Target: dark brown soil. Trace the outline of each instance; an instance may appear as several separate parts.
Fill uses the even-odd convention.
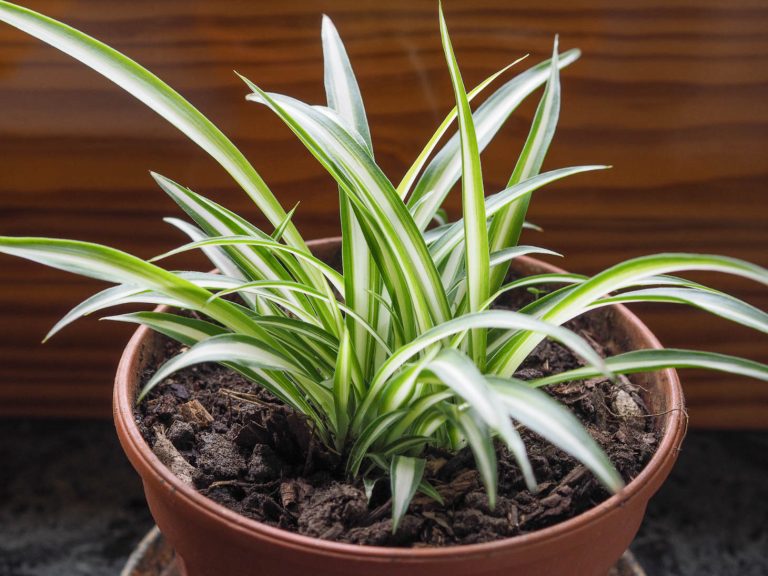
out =
[[[268,393],[223,367],[205,364],[179,372],[159,385],[136,410],[136,419],[147,442],[176,474],[189,480],[203,494],[225,506],[255,520],[309,536],[351,543],[387,546],[438,546],[486,542],[536,530],[568,519],[606,499],[608,494],[587,469],[528,430],[521,430],[539,484],[535,493],[526,489],[517,464],[504,446],[497,445],[499,468],[499,495],[496,507],[490,510],[471,452],[466,448],[455,455],[432,448],[426,476],[444,497],[444,505],[417,494],[397,533],[392,534],[388,482],[376,483],[369,502],[361,482],[348,483],[338,458],[315,441],[301,417],[280,405]],[[624,377],[616,384],[601,378],[581,383],[565,383],[548,391],[571,408],[602,446],[627,482],[637,475],[651,457],[657,445],[657,435],[637,387]],[[562,346],[545,340],[533,353],[516,376],[530,378],[578,366],[580,361]],[[603,353],[587,324],[577,327]],[[179,345],[166,340],[165,356],[177,354]],[[250,395],[247,401],[233,397],[229,391]]]

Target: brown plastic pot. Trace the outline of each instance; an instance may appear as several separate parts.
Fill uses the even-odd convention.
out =
[[[535,532],[489,543],[439,548],[404,549],[343,544],[302,536],[248,519],[218,504],[185,485],[158,460],[144,440],[134,420],[133,409],[141,372],[156,359],[157,340],[153,332],[143,327],[136,332],[127,347],[119,364],[114,392],[114,420],[122,447],[142,479],[147,500],[158,526],[177,552],[182,569],[187,576],[600,576],[605,576],[633,539],[642,520],[647,503],[666,478],[675,460],[684,434],[685,417],[681,387],[674,369],[638,376],[636,380],[647,392],[646,401],[656,418],[661,440],[657,451],[643,471],[620,493],[575,518]],[[612,340],[618,343],[614,353],[634,348],[657,348],[661,345],[645,325],[624,307],[615,306],[598,311],[596,320],[612,330]],[[522,274],[556,271],[555,267],[522,257],[514,261],[513,267]],[[329,260],[338,254],[339,239],[327,239],[310,243],[316,256]]]

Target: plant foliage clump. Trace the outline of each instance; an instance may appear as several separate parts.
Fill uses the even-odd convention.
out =
[[[578,59],[578,50],[559,53],[556,41],[551,58],[509,79],[472,112],[469,103],[506,71],[509,66],[467,93],[441,10],[440,35],[456,104],[398,183],[391,180],[377,165],[361,94],[344,46],[327,16],[322,25],[327,106],[318,106],[266,91],[243,76],[249,100],[265,106],[285,123],[338,184],[342,235],[342,273],[314,257],[285,210],[249,162],[219,129],[164,82],[125,56],[73,28],[16,5],[0,1],[0,19],[73,56],[128,91],[182,131],[221,164],[252,199],[274,228],[268,233],[216,203],[163,176],[152,176],[193,222],[166,219],[190,238],[190,242],[149,262],[105,246],[61,239],[0,237],[0,251],[115,284],[79,304],[50,331],[50,336],[77,318],[122,303],[164,304],[198,313],[204,320],[167,312],[148,311],[109,317],[113,320],[143,324],[184,344],[187,350],[164,364],[141,392],[139,400],[170,373],[200,362],[220,362],[254,381],[308,419],[320,440],[343,457],[349,477],[390,478],[395,529],[417,490],[439,499],[437,491],[423,478],[425,446],[470,447],[493,506],[497,480],[494,438],[504,443],[515,456],[529,487],[537,484],[516,425],[524,425],[581,461],[610,491],[621,489],[622,477],[575,417],[540,388],[558,382],[675,367],[700,367],[768,380],[768,367],[751,361],[717,354],[682,350],[637,350],[602,359],[583,338],[562,325],[587,311],[611,304],[653,301],[691,305],[767,333],[768,315],[729,295],[669,274],[690,270],[720,271],[768,284],[768,271],[745,261],[714,255],[660,254],[627,260],[591,277],[569,274],[540,274],[507,282],[509,261],[526,254],[554,254],[549,250],[519,244],[531,195],[556,180],[605,167],[583,166],[540,171],[557,123],[560,105],[559,70]],[[479,155],[521,101],[544,86],[531,127],[505,189],[486,194]],[[527,355],[546,337],[558,341],[584,360],[582,368],[524,382],[514,376]],[[204,252],[221,274],[169,271],[153,263],[172,254],[198,249]],[[549,290],[517,312],[492,308],[504,292],[523,287]],[[441,207],[449,192],[460,181],[463,215],[449,224]],[[459,128],[441,145],[456,121]]]

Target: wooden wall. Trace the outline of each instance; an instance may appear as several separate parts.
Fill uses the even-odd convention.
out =
[[[703,251],[732,255],[768,265],[768,164],[768,4],[759,0],[547,0],[447,0],[446,14],[468,86],[528,51],[532,63],[546,58],[555,32],[560,34],[562,48],[581,47],[585,56],[564,73],[562,124],[545,168],[587,163],[611,163],[611,171],[576,177],[537,194],[529,217],[547,232],[526,240],[565,252],[570,270],[590,273],[626,257],[657,251]],[[28,0],[25,5],[70,23],[126,52],[177,88],[234,139],[288,207],[302,201],[295,219],[308,238],[337,234],[336,187],[269,112],[243,100],[245,90],[231,71],[235,68],[268,89],[323,102],[319,15],[330,13],[346,41],[366,99],[378,160],[397,179],[451,105],[452,96],[439,42],[435,0],[206,1]],[[158,171],[263,222],[221,169],[153,113],[96,74],[54,50],[0,24],[0,234],[47,235],[99,241],[148,257],[182,241],[160,218],[178,213],[148,177],[148,169]],[[86,319],[43,346],[38,342],[57,318],[100,285],[7,257],[0,257],[0,414],[107,416],[113,368],[130,330]],[[683,374],[693,425],[719,427],[768,426],[768,386],[741,379],[688,372]],[[765,338],[690,310],[660,306],[641,311],[666,345],[712,349],[768,361]],[[483,159],[490,190],[505,183],[536,103],[522,107]],[[700,277],[766,308],[766,290],[744,280],[704,276]],[[197,265],[193,257],[176,265]]]

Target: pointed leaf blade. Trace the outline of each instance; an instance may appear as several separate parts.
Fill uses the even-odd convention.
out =
[[[604,452],[597,443],[588,433],[572,412],[545,393],[530,387],[521,382],[489,377],[489,381],[508,411],[511,417],[571,455],[591,470],[606,487],[613,492],[620,490],[624,484],[623,480]]]
[[[693,270],[720,272],[744,277],[768,286],[768,270],[759,266],[739,259],[715,255],[676,253],[664,253],[634,258],[616,265],[569,289],[565,296],[557,300],[540,315],[543,320],[557,324],[562,324],[584,312],[596,301],[610,293],[660,275]],[[511,376],[519,365],[541,340],[538,334],[528,333],[499,351],[492,362],[492,372],[505,377]]]
[[[738,357],[710,352],[676,349],[650,349],[646,350],[637,350],[606,358],[606,363],[613,373],[626,374],[655,371],[670,368],[680,369],[693,368],[717,371],[768,381],[768,365]],[[540,387],[575,380],[580,380],[597,376],[596,372],[587,366],[530,381],[528,384],[534,387]]]
[[[556,36],[553,48],[549,77],[546,88],[535,114],[530,131],[507,186],[513,185],[538,174],[540,170],[553,137],[559,116],[560,100],[558,41]],[[489,234],[491,250],[495,252],[518,243],[527,211],[530,195],[526,195],[508,205],[494,216]],[[491,271],[491,289],[495,291],[501,284],[508,273],[508,266],[502,266]]]
[[[507,82],[490,96],[474,113],[475,125],[477,130],[479,147],[482,151],[502,127],[505,121],[525,98],[547,81],[550,71],[550,61],[545,61],[531,68]],[[449,192],[460,176],[461,169],[460,164],[458,135],[455,135],[433,158],[418,181],[409,200],[409,206],[418,202],[425,194],[436,191],[429,201],[424,203],[414,215],[417,225],[423,230],[429,223]],[[562,68],[574,62],[580,55],[579,50],[571,50],[560,55],[558,67]]]
[[[390,470],[390,475],[392,499],[392,533],[396,532],[402,519],[405,515],[412,499],[420,485],[427,462],[423,459],[397,455],[392,458]]]
[[[190,366],[206,362],[235,363],[242,364],[248,367],[275,371],[294,372],[300,374],[304,372],[303,368],[265,344],[259,339],[239,334],[225,334],[212,337],[197,344],[185,352],[176,356],[161,366],[144,387],[138,397],[138,401],[145,397],[154,386],[173,373]]]
[[[464,231],[466,282],[469,312],[479,311],[489,296],[490,288],[490,276],[488,233],[487,229],[483,180],[478,144],[472,115],[463,82],[450,40],[442,8],[440,8],[440,26],[443,48],[451,77],[458,113],[462,174],[462,199]],[[486,330],[472,330],[470,334],[470,349],[473,359],[478,366],[483,369],[486,357]]]

